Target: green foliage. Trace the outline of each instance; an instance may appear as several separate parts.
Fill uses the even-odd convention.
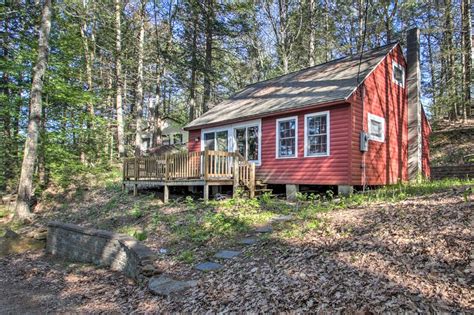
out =
[[[180,261],[188,264],[192,264],[194,261],[195,260],[193,252],[189,250],[183,250],[185,251],[181,252],[177,258]]]
[[[9,212],[7,208],[3,206],[0,206],[0,219],[8,216],[9,214]]]
[[[147,231],[139,229],[131,229],[128,234],[129,235],[133,237],[139,241],[143,241],[147,239],[148,238],[148,234]]]
[[[141,218],[144,214],[144,212],[141,207],[142,207],[141,202],[136,202],[130,212],[131,215],[136,219],[137,219]]]

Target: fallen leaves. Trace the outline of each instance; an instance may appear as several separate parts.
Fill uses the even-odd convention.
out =
[[[46,292],[55,299],[37,299],[37,310],[89,312],[245,312],[355,312],[359,313],[378,312],[472,312],[474,308],[474,254],[473,250],[474,238],[472,226],[474,215],[472,203],[464,201],[462,195],[445,192],[422,198],[414,198],[398,203],[373,205],[369,207],[337,211],[324,214],[327,223],[323,234],[313,229],[302,238],[286,239],[271,238],[246,248],[243,254],[225,263],[225,268],[217,272],[199,273],[191,268],[165,263],[166,257],[159,262],[168,268],[172,277],[198,279],[198,285],[181,294],[166,298],[153,296],[144,288],[138,287],[118,273],[86,266],[74,265],[69,266],[53,261],[37,252],[11,256],[0,260],[0,306],[16,301],[4,291],[21,292],[20,299]]]

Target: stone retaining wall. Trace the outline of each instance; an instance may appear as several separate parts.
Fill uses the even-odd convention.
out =
[[[459,178],[463,179],[467,178],[474,178],[474,164],[466,164],[462,165],[455,165],[431,167],[431,179],[454,178]]]
[[[153,264],[155,257],[154,253],[148,248],[129,236],[113,233],[108,231],[86,228],[71,224],[67,224],[59,222],[50,222],[48,225],[48,232],[46,249],[48,253],[70,261],[88,263],[108,267],[113,270],[120,271],[129,277],[134,279],[141,283],[148,277],[156,273]]]

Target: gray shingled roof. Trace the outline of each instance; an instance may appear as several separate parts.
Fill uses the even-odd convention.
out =
[[[245,120],[254,117],[259,117],[274,113],[281,112],[293,109],[347,99],[355,90],[358,85],[357,81],[360,60],[361,61],[359,79],[361,83],[380,62],[398,43],[388,45],[373,49],[364,53],[360,59],[360,55],[347,57],[335,60],[281,76],[268,80],[249,85],[239,92],[220,103],[198,118],[189,123],[185,128],[190,129],[231,121]]]

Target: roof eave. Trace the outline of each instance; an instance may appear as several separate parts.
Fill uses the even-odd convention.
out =
[[[219,126],[224,125],[256,119],[267,117],[275,116],[283,114],[287,114],[301,111],[309,109],[315,107],[321,107],[332,106],[345,103],[349,103],[344,97],[339,99],[333,100],[328,102],[316,103],[300,107],[283,110],[278,111],[266,112],[261,114],[242,117],[234,119],[230,119],[208,124],[203,124],[192,126],[185,126],[183,129],[187,131],[200,129]]]

